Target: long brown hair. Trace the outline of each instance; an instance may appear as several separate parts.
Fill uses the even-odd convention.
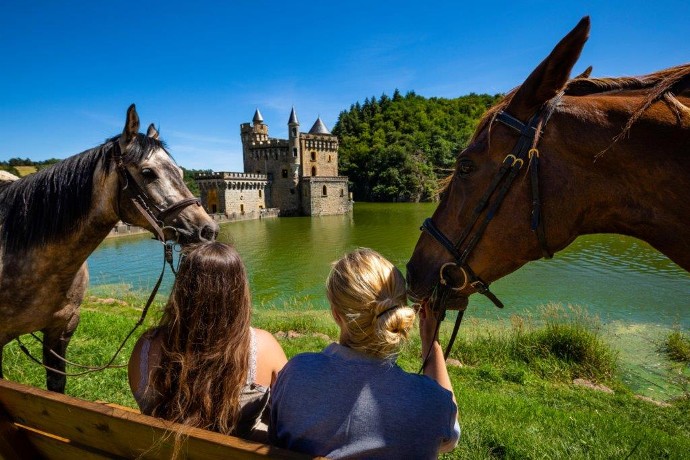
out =
[[[251,301],[246,271],[240,256],[232,246],[218,242],[206,242],[192,247],[184,252],[175,283],[159,326],[159,333],[163,333],[161,362],[152,375],[151,383],[157,394],[157,402],[152,415],[187,425],[229,434],[233,432],[237,424],[240,410],[239,398],[247,378],[249,364]]]

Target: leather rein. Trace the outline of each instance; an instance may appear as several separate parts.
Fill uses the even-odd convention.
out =
[[[125,367],[127,365],[116,365],[112,364],[124,347],[126,343],[135,331],[145,320],[148,311],[155,297],[162,282],[167,264],[176,275],[176,271],[173,265],[173,247],[176,242],[167,241],[163,230],[172,229],[178,235],[177,228],[165,225],[165,219],[171,215],[193,204],[202,205],[197,198],[189,198],[183,199],[167,207],[159,205],[148,196],[143,188],[127,168],[123,160],[123,156],[118,142],[115,142],[113,157],[121,184],[118,195],[124,191],[129,191],[131,195],[131,200],[136,208],[154,229],[155,236],[164,246],[164,263],[158,279],[143,309],[139,319],[124,339],[112,357],[106,364],[99,366],[91,366],[83,365],[69,361],[51,349],[47,350],[57,359],[71,365],[86,370],[74,373],[67,373],[46,365],[41,361],[34,357],[18,337],[16,338],[19,348],[34,362],[55,373],[66,376],[79,376],[109,368]],[[32,337],[43,345],[43,341],[35,333],[31,333]]]
[[[439,271],[439,280],[432,293],[431,300],[432,311],[441,311],[438,321],[436,334],[446,313],[445,298],[452,291],[459,292],[469,287],[486,297],[499,308],[504,308],[503,304],[489,289],[489,284],[482,280],[472,269],[467,261],[478,244],[491,220],[495,217],[512,184],[524,165],[527,162],[531,185],[532,210],[531,215],[531,229],[536,235],[543,257],[550,258],[554,255],[547,247],[539,185],[539,153],[537,146],[543,129],[560,99],[560,95],[548,102],[533,116],[525,124],[505,111],[498,112],[495,119],[518,133],[520,137],[510,153],[505,158],[474,210],[473,215],[454,244],[437,226],[430,217],[425,220],[420,229],[427,233],[446,249],[453,256],[454,261],[443,264]],[[456,287],[450,286],[448,280],[443,276],[447,267],[456,267],[463,275],[464,279],[462,284]],[[443,357],[447,359],[458,332],[465,310],[459,310],[451,336]],[[428,352],[421,369],[429,356]],[[476,225],[476,231],[471,232]]]

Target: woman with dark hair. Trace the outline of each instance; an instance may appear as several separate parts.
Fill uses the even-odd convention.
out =
[[[240,256],[232,246],[218,242],[207,242],[187,248],[183,253],[176,280],[159,325],[145,332],[136,344],[129,362],[129,384],[142,413],[162,418],[190,426],[260,440],[265,439],[265,414],[269,398],[269,387],[287,359],[280,345],[269,332],[250,327],[251,313],[251,299],[246,271]]]

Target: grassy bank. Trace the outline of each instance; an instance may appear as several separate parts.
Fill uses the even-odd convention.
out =
[[[602,334],[596,321],[580,311],[549,307],[532,316],[516,317],[499,325],[472,320],[465,324],[451,355],[449,370],[458,400],[462,433],[459,447],[448,458],[686,458],[690,448],[690,399],[682,396],[662,405],[638,398],[621,379],[620,359]],[[118,299],[92,297],[84,305],[81,324],[69,348],[69,359],[79,362],[102,363],[107,361],[138,317],[141,297],[121,292]],[[337,338],[337,330],[328,312],[311,309],[300,302],[279,308],[263,305],[255,310],[254,324],[275,333],[289,357],[299,352],[319,350]],[[126,382],[126,369],[112,369],[87,376],[68,379],[67,393],[87,400],[103,400],[135,407]],[[5,347],[4,364],[6,378],[44,388],[43,370],[28,362],[14,343]],[[399,358],[399,364],[408,371],[416,372],[420,366],[418,337],[415,333]],[[447,343],[451,325],[450,319],[443,324],[441,342]],[[124,350],[117,362],[126,363],[133,341]],[[152,324],[157,319],[157,305],[147,323]],[[31,342],[30,348],[40,357],[40,348]],[[680,378],[687,372],[687,363],[682,363]]]

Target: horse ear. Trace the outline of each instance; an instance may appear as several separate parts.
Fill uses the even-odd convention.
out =
[[[507,109],[509,113],[521,120],[527,120],[546,102],[558,94],[563,88],[568,80],[570,73],[580,54],[589,35],[590,25],[590,18],[586,15],[556,46],[548,56],[541,62],[520,87],[513,97]]]
[[[593,69],[593,67],[592,66],[588,66],[584,71],[575,77],[573,78],[576,79],[588,79],[590,76]]]
[[[139,131],[139,119],[138,115],[136,111],[135,104],[131,104],[127,110],[127,114],[125,126],[121,137],[120,138],[120,144],[123,149],[128,146],[131,141],[135,138]]]
[[[159,136],[159,132],[158,131],[153,123],[151,123],[148,128],[147,131],[147,137],[154,138],[152,139],[158,140]]]

